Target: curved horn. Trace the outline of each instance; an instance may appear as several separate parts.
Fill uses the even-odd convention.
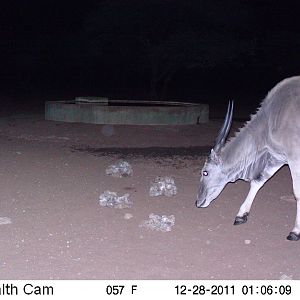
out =
[[[219,133],[215,143],[214,150],[216,151],[220,149],[224,144],[227,136],[229,132],[232,123],[233,111],[234,101],[229,101],[227,111],[223,125]]]

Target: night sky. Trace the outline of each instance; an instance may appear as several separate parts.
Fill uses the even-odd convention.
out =
[[[17,101],[28,104],[33,110],[47,100],[59,100],[82,95],[99,96],[122,99],[164,99],[212,103],[226,103],[229,98],[234,98],[241,104],[257,104],[270,88],[283,78],[299,74],[300,62],[300,1],[242,0],[236,1],[192,0],[127,0],[91,1],[11,0],[1,4],[0,23],[1,103],[13,103]]]

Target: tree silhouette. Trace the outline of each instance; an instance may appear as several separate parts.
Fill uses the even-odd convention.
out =
[[[224,13],[224,5],[217,1],[200,0],[194,1],[150,0],[146,1],[134,0],[125,1],[119,0],[109,0],[101,3],[87,19],[85,30],[89,37],[89,47],[95,59],[101,57],[108,62],[115,68],[126,68],[127,72],[135,72],[139,74],[148,74],[150,93],[152,99],[165,97],[168,86],[174,75],[187,69],[199,68],[203,70],[207,70],[224,65],[238,67],[254,55],[256,47],[255,39],[249,28],[249,24],[254,22],[243,1],[230,1]]]

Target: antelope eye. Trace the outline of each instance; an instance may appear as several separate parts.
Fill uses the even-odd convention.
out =
[[[203,171],[203,176],[208,176],[208,172],[207,171]]]

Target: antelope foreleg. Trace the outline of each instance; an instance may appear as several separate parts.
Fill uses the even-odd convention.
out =
[[[293,181],[293,187],[294,195],[296,199],[297,203],[297,207],[296,218],[294,227],[287,237],[287,239],[292,241],[296,241],[300,239],[300,189],[299,185],[300,181],[300,170],[299,172],[300,163],[296,164],[291,164],[293,167],[290,166],[291,173]]]
[[[265,181],[258,181],[253,180],[251,183],[250,190],[246,198],[242,204],[238,212],[234,222],[234,225],[239,225],[247,222],[247,221],[252,204],[256,195],[260,188],[264,185]]]
[[[238,225],[247,222],[251,207],[255,197],[258,192],[268,179],[269,179],[281,168],[283,164],[274,160],[270,159],[264,170],[257,180],[252,180],[250,186],[250,190],[246,198],[242,204],[238,212],[234,222],[234,225]],[[299,216],[300,218],[300,213]]]

